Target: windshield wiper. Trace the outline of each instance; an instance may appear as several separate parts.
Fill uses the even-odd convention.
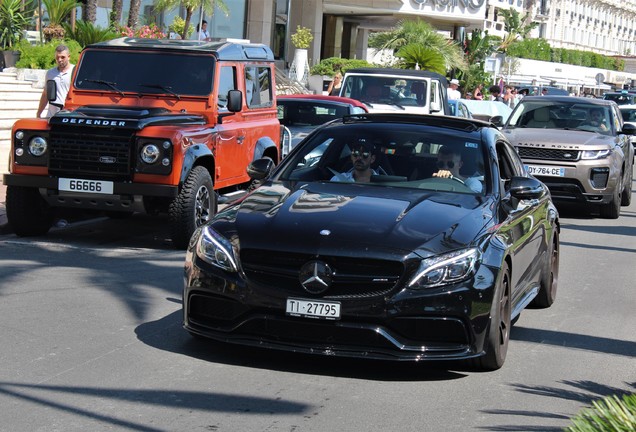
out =
[[[169,94],[175,96],[177,100],[180,100],[180,95],[173,91],[171,86],[166,86],[158,84],[138,84],[142,87],[159,89],[164,91]]]
[[[123,97],[125,97],[125,93],[116,87],[117,83],[107,81],[98,79],[85,79],[84,81],[96,83],[105,85],[117,92]]]

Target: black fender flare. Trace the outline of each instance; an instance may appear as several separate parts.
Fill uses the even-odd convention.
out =
[[[182,186],[191,171],[195,166],[202,165],[206,167],[210,173],[214,173],[214,155],[210,148],[202,144],[198,144],[188,148],[184,154],[182,167],[179,182],[179,187]]]
[[[258,139],[256,143],[254,151],[253,160],[259,159],[274,152],[275,156],[271,158],[277,163],[279,162],[280,153],[279,152],[279,147],[270,137],[266,136]]]

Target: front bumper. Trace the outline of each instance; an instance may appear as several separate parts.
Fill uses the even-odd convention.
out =
[[[178,193],[178,186],[125,182],[113,182],[113,194],[82,193],[58,191],[58,177],[27,175],[5,174],[3,178],[4,185],[34,188],[39,189],[42,196],[50,206],[57,207],[108,210],[143,211],[143,197],[169,198],[174,199]]]
[[[484,340],[488,325],[496,275],[486,266],[481,266],[475,278],[455,286],[418,292],[398,289],[378,296],[353,296],[337,299],[341,304],[341,319],[329,320],[295,317],[285,314],[286,299],[291,296],[321,300],[301,291],[293,292],[273,286],[263,286],[247,282],[241,275],[224,273],[191,256],[193,260],[187,260],[183,298],[184,328],[191,333],[226,342],[296,352],[334,356],[407,361],[468,359],[482,355],[484,348]],[[475,280],[491,281],[475,288]]]

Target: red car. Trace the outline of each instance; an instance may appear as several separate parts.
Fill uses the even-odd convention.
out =
[[[286,134],[283,144],[282,156],[287,155],[292,148],[317,127],[329,121],[348,115],[368,112],[367,106],[363,103],[354,99],[336,96],[305,94],[277,95],[278,118],[280,122],[286,129]]]

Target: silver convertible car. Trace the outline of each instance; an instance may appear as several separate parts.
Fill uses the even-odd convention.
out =
[[[359,114],[326,123],[306,138],[275,168],[271,159],[254,160],[247,171],[262,184],[250,194],[218,213],[211,222],[196,231],[186,252],[183,303],[185,329],[192,334],[227,342],[303,353],[401,361],[466,360],[478,369],[491,370],[501,367],[506,357],[512,324],[526,306],[548,307],[555,301],[559,263],[559,218],[545,184],[528,174],[514,149],[497,127],[485,122],[455,117],[400,114]]]

